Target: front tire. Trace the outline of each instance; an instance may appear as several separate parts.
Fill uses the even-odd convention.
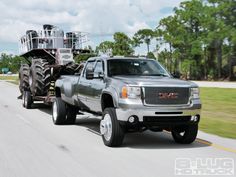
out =
[[[115,108],[106,108],[104,111],[102,121],[101,119],[100,126],[100,133],[101,131],[103,141],[106,146],[112,147],[116,147],[121,145],[123,141],[124,137],[124,130],[117,119]]]
[[[62,99],[60,98],[55,98],[54,103],[53,101],[52,111],[52,115],[53,123],[56,125],[61,125],[65,124],[66,120],[66,105]]]
[[[190,125],[178,127],[173,128],[171,132],[172,134],[172,136],[175,141],[176,142],[182,144],[188,144],[192,143],[196,139],[198,131],[198,124],[193,124],[191,125]]]

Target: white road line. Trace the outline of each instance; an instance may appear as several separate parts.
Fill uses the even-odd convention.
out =
[[[31,125],[31,123],[22,116],[20,114],[16,114],[17,117],[26,123],[26,124]]]

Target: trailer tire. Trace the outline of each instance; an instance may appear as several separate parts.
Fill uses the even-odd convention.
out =
[[[104,111],[102,119],[100,123],[100,133],[101,131],[103,141],[106,146],[112,147],[116,147],[121,145],[123,141],[124,137],[124,128],[122,127],[117,119],[115,108],[106,108]]]
[[[66,123],[66,106],[65,102],[60,98],[59,97],[55,98],[55,99],[52,106],[52,119],[54,124],[57,125],[62,125]]]
[[[196,139],[198,131],[198,124],[190,124],[192,125],[188,125],[183,127],[176,127],[171,130],[172,136],[175,142],[182,144],[188,144],[192,143]]]
[[[30,69],[28,64],[22,64],[19,71],[19,89],[21,93],[22,95],[24,91],[25,90],[29,90],[29,77]]]
[[[28,91],[24,91],[23,94],[23,108],[24,106],[27,110],[28,109],[32,108],[33,100],[30,92]]]
[[[50,87],[51,77],[49,64],[46,60],[42,59],[35,59],[34,61],[33,59],[32,65],[30,69],[30,74],[29,79],[30,89],[33,95],[36,96],[43,96],[47,95],[47,93]]]

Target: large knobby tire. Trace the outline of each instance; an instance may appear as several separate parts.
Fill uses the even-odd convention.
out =
[[[31,91],[34,96],[43,96],[47,95],[47,93],[50,87],[51,77],[49,64],[46,60],[42,59],[37,59],[33,60],[30,70],[29,82]]]
[[[68,63],[65,67],[63,71],[63,74],[66,75],[74,75],[76,73],[80,73],[83,67],[83,65],[81,64],[79,64],[71,62],[72,63]]]
[[[197,137],[198,129],[198,124],[191,124],[193,125],[188,125],[180,127],[176,127],[172,129],[171,134],[172,132],[172,136],[175,141],[176,142],[182,144],[189,144],[195,141],[196,137]]]
[[[106,146],[112,147],[116,147],[121,145],[123,141],[124,137],[124,130],[117,119],[115,108],[106,108],[103,113],[103,115],[102,119],[100,123],[100,129],[102,136],[103,141]]]
[[[29,77],[30,69],[28,64],[22,64],[19,71],[19,89],[21,93],[22,95],[24,91],[25,90],[29,90]]]
[[[52,119],[54,124],[58,125],[62,125],[66,123],[66,105],[64,101],[60,98],[55,98],[55,99],[52,106]]]
[[[30,109],[32,107],[33,101],[30,91],[24,91],[23,94],[23,100],[22,98],[23,102],[23,107],[27,108],[25,109]]]

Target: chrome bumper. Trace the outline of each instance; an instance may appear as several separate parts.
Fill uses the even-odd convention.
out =
[[[166,116],[170,117],[171,116],[175,117],[180,116],[192,116],[199,115],[200,117],[201,109],[201,105],[200,100],[193,100],[191,104],[190,105],[186,105],[158,106],[153,107],[145,106],[142,104],[137,104],[137,103],[133,105],[131,104],[125,104],[124,102],[119,104],[119,108],[116,109],[116,111],[117,119],[120,121],[128,121],[128,118],[131,116],[137,116],[139,121],[139,122],[143,122],[143,117],[146,116],[162,116],[162,117]]]

